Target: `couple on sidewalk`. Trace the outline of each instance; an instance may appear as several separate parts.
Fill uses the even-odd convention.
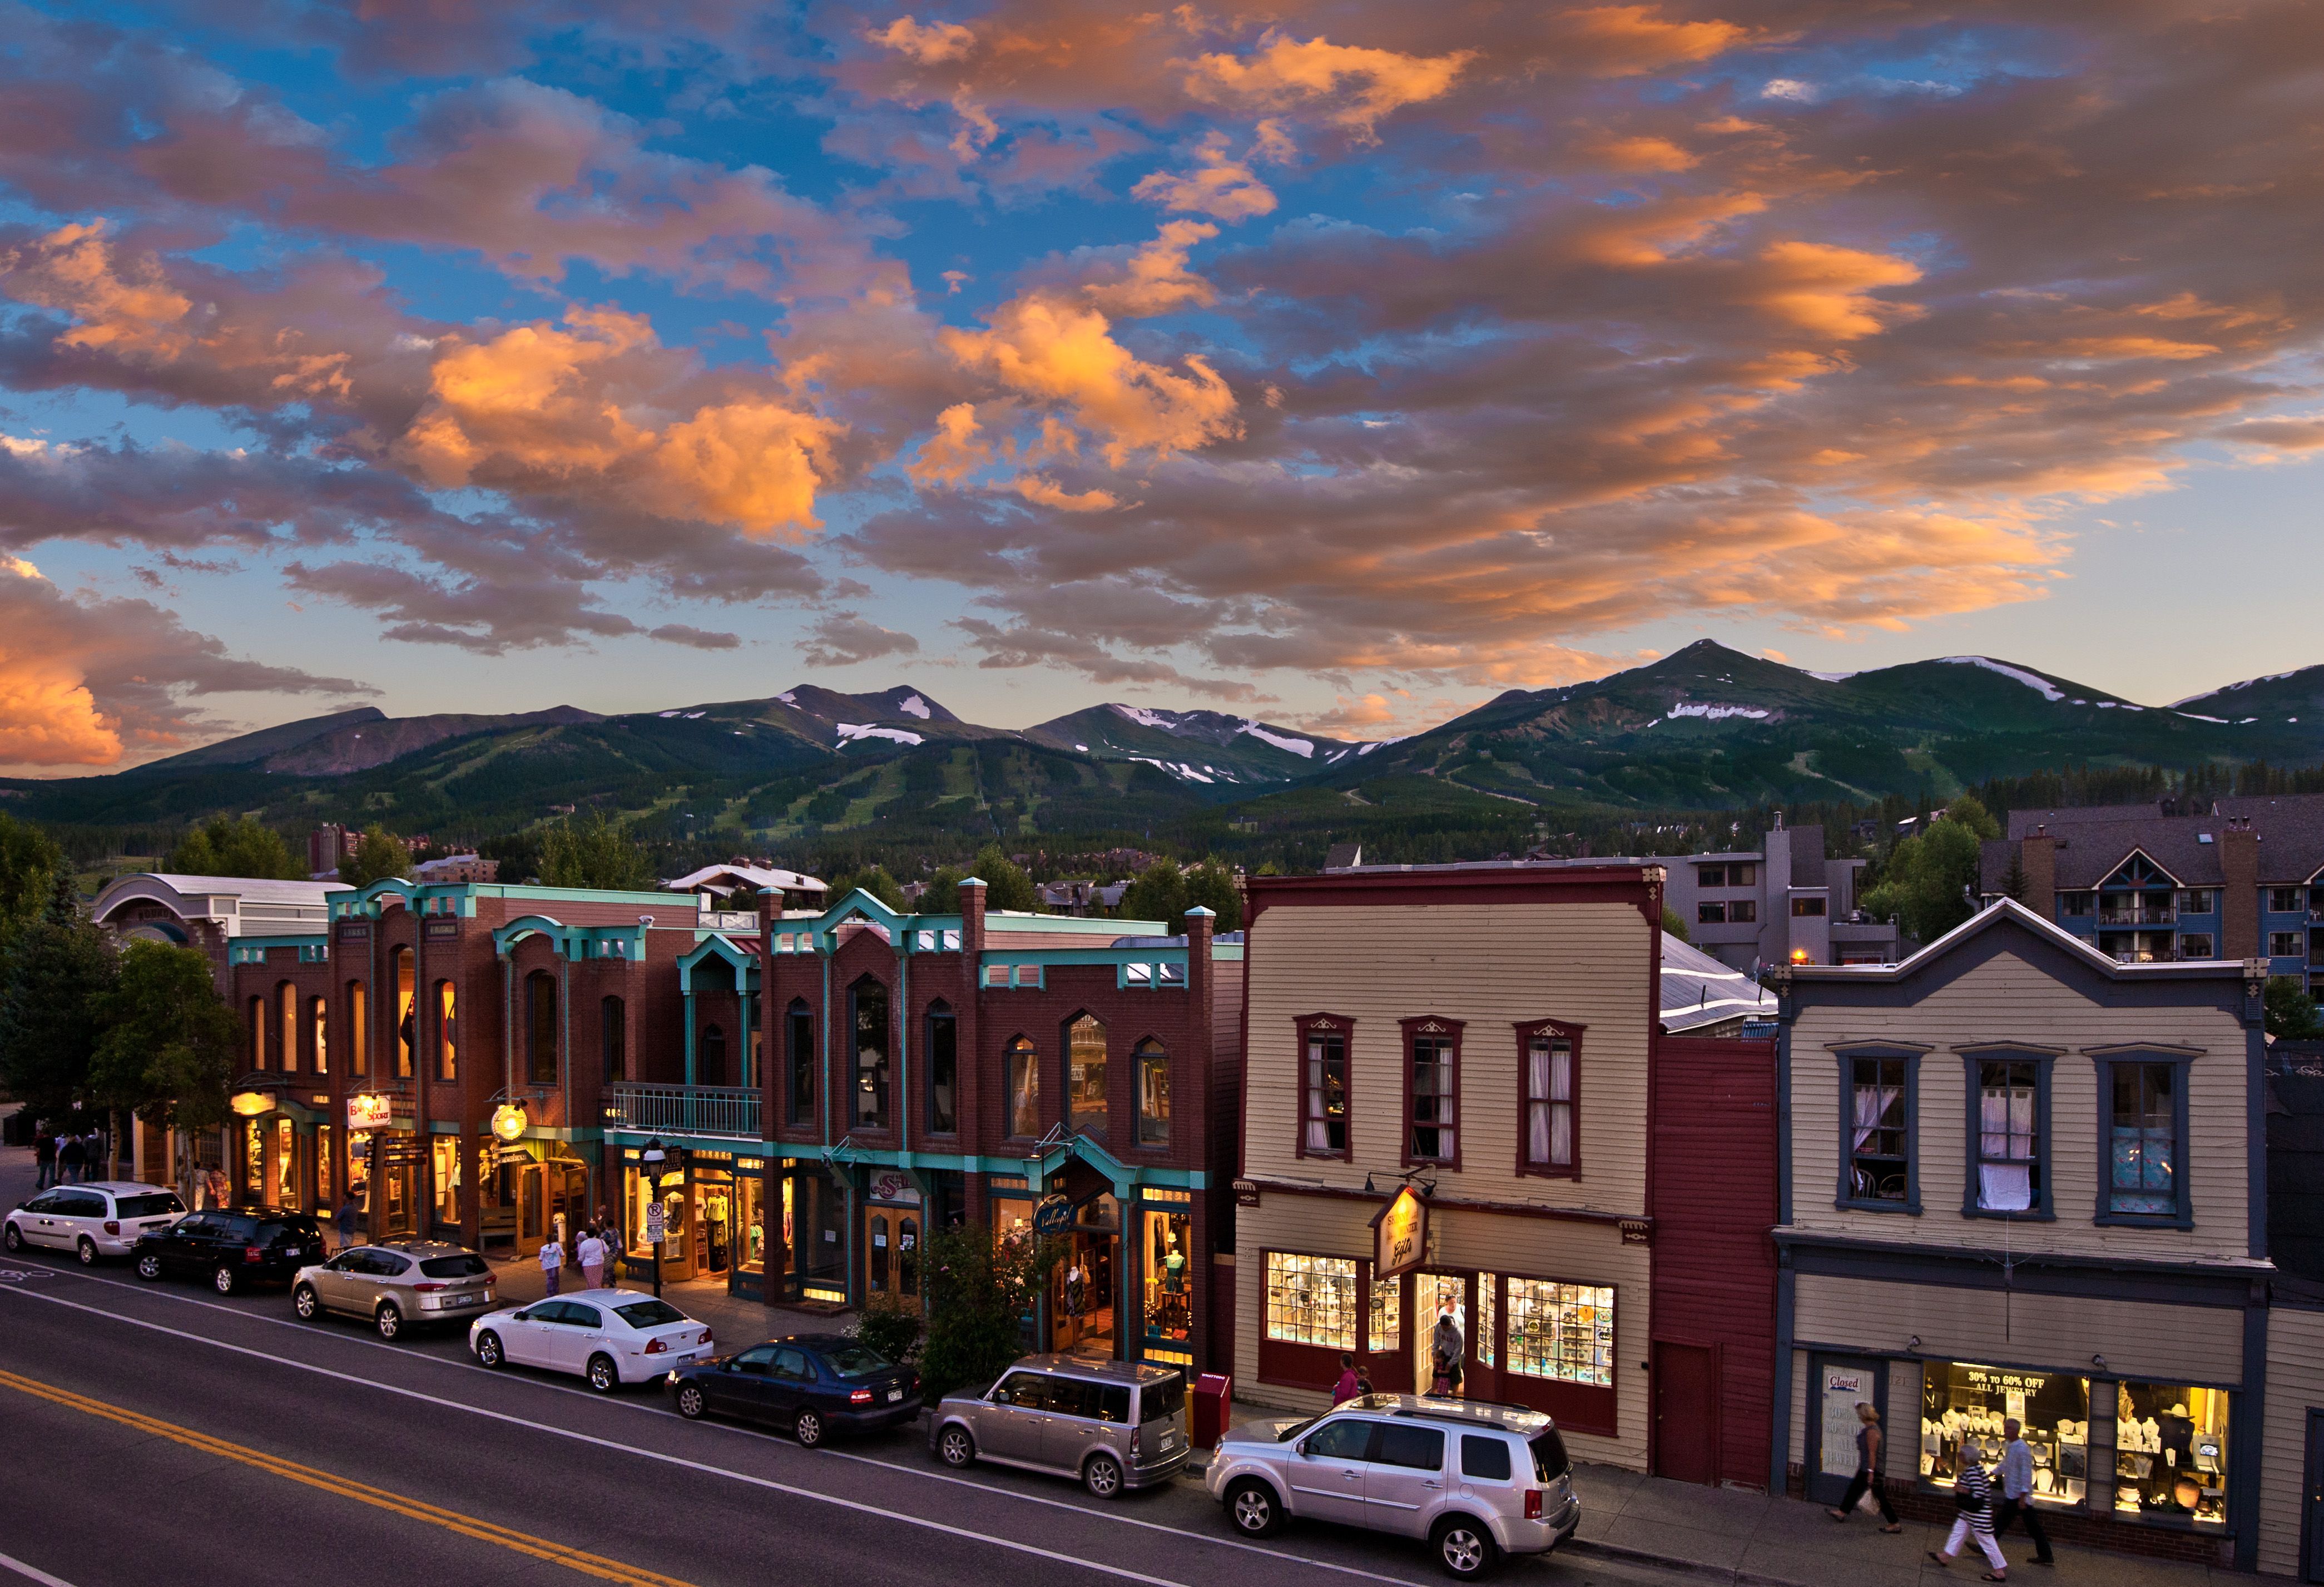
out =
[[[2047,1567],[2054,1564],[2050,1541],[2032,1505],[2033,1478],[2031,1451],[2022,1438],[2020,1423],[2013,1417],[2004,1421],[2006,1443],[2001,1467],[2003,1502],[1997,1517],[1987,1472],[1965,1448],[1955,1490],[1956,1518],[1942,1550],[1929,1550],[1929,1558],[1947,1567],[1972,1537],[1993,1568],[1981,1578],[1991,1582],[2007,1581],[2007,1564],[1997,1540],[2013,1521],[2021,1519],[2038,1553],[2029,1563]],[[1901,1533],[1903,1527],[1887,1497],[1880,1472],[1881,1432],[1877,1410],[1868,1402],[1857,1405],[1858,1465],[1840,1507],[1827,1511],[1834,1521],[1842,1523],[1868,1491],[1877,1502],[1886,1533]]]

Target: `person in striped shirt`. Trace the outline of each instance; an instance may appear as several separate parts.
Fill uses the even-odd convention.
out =
[[[1941,1565],[1949,1566],[1972,1536],[1993,1568],[1980,1579],[1989,1582],[2007,1581],[2007,1564],[1996,1537],[1991,1483],[1987,1472],[1964,1444],[1960,1472],[1956,1479],[1956,1518],[1942,1551],[1931,1550],[1928,1556]]]

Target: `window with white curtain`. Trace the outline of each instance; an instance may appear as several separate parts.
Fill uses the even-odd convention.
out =
[[[1544,1173],[1572,1173],[1576,1167],[1576,1042],[1572,1035],[1553,1029],[1537,1029],[1525,1034],[1523,1059],[1523,1150],[1526,1169]]]

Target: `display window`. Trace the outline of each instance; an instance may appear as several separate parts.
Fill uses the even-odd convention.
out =
[[[1598,1387],[1610,1386],[1613,1382],[1615,1298],[1612,1287],[1512,1277],[1507,1280],[1507,1333],[1508,1370],[1513,1374]]]
[[[288,1210],[300,1210],[300,1204],[298,1184],[295,1127],[289,1118],[278,1118],[274,1122],[273,1194],[269,1199],[270,1205]]]
[[[1923,1481],[1941,1488],[1952,1488],[1965,1462],[1974,1460],[1997,1475],[2005,1446],[2004,1419],[2018,1419],[2032,1458],[2034,1502],[2069,1508],[2085,1503],[2088,1490],[2089,1379],[2077,1376],[1957,1362],[1931,1362],[1924,1371],[1921,1427],[1920,1472]]]
[[[1191,1345],[1193,1313],[1191,1193],[1151,1189],[1145,1191],[1139,1222],[1142,1254],[1141,1273],[1146,1352],[1150,1358],[1177,1361]]]
[[[442,1223],[457,1223],[460,1220],[460,1193],[463,1182],[462,1154],[458,1137],[438,1136],[431,1141],[431,1182],[434,1220]]]
[[[1385,1353],[1401,1349],[1403,1283],[1401,1278],[1382,1281],[1373,1277],[1369,1283],[1369,1311],[1366,1340],[1368,1352],[1375,1353]]]
[[[2224,1527],[2227,1514],[2229,1394],[2223,1389],[2124,1381],[2116,1385],[2115,1512],[2119,1516],[2174,1518],[2209,1527]]]
[[[266,1149],[266,1134],[262,1121],[255,1118],[245,1121],[244,1148],[243,1169],[244,1205],[264,1204],[266,1186],[265,1169]]]
[[[1357,1264],[1354,1259],[1270,1251],[1265,1255],[1265,1337],[1269,1340],[1345,1352],[1354,1351],[1357,1343]]]
[[[316,1130],[316,1212],[318,1216],[328,1217],[338,1204],[335,1197],[332,1155],[332,1127],[321,1124]]]

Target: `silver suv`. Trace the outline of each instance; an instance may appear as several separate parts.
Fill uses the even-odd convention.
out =
[[[984,1392],[949,1395],[939,1402],[930,1424],[929,1452],[955,1470],[981,1459],[1078,1479],[1091,1494],[1102,1499],[1167,1481],[1188,1459],[1185,1378],[1176,1370],[1148,1364],[1096,1361],[1059,1354],[1024,1357]]]
[[[325,1262],[300,1269],[293,1282],[292,1298],[297,1315],[307,1321],[330,1311],[370,1320],[383,1339],[395,1340],[408,1325],[465,1321],[492,1307],[496,1295],[491,1269],[482,1256],[450,1242],[413,1241],[352,1247]]]
[[[1546,1554],[1579,1526],[1581,1505],[1571,1486],[1570,1461],[1552,1417],[1537,1411],[1488,1402],[1374,1393],[1345,1403],[1321,1417],[1252,1421],[1235,1427],[1222,1439],[1207,1471],[1206,1487],[1238,1531],[1253,1538],[1273,1533],[1286,1516],[1333,1521],[1429,1541],[1440,1565],[1454,1578],[1473,1578],[1487,1570],[1501,1554]]]

